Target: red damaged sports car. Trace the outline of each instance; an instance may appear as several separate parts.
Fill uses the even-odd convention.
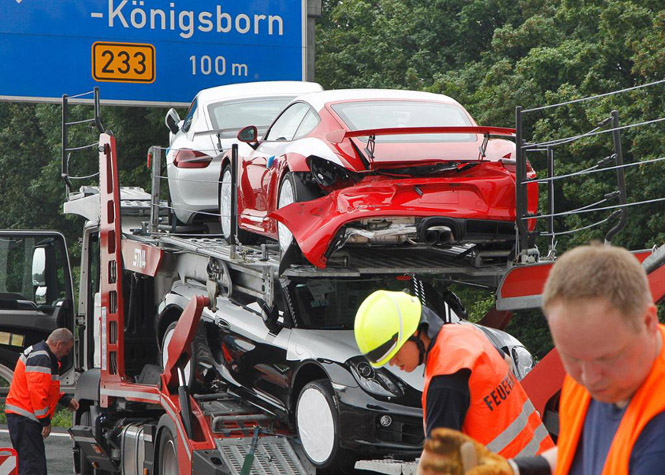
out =
[[[283,252],[295,240],[306,259],[318,267],[325,267],[330,256],[345,246],[426,246],[447,247],[461,243],[481,243],[488,246],[509,243],[515,239],[515,143],[502,137],[514,137],[514,130],[496,127],[479,127],[459,103],[444,95],[412,91],[359,89],[318,92],[297,97],[274,121],[263,139],[259,140],[255,127],[247,126],[237,136],[251,147],[241,144],[239,155],[237,216],[240,241],[247,240],[258,234],[278,241]],[[230,153],[223,159],[219,201],[223,233],[228,236],[230,231],[231,181]],[[528,189],[530,213],[537,212],[537,184],[529,184]],[[529,168],[529,177],[535,177],[533,170]]]

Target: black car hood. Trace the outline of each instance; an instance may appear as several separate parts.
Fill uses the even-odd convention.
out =
[[[326,359],[342,364],[351,358],[361,355],[356,343],[353,330],[328,330],[294,329],[291,333],[287,354],[287,359],[296,361],[310,359]],[[424,366],[416,368],[413,372],[409,373],[394,367],[386,366],[385,369],[391,372],[406,383],[418,391],[422,391],[424,384]]]

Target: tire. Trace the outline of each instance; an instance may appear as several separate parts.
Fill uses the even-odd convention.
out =
[[[79,475],[91,475],[95,474],[95,470],[91,464],[86,459],[83,452],[79,449],[78,457],[79,459],[79,469],[80,467]],[[89,410],[87,410],[82,413],[79,421],[79,425],[86,426],[91,426],[91,418]]]
[[[220,181],[218,206],[220,215],[220,222],[222,233],[228,242],[231,235],[231,211],[232,191],[231,187],[232,181],[231,166],[228,164],[223,167],[222,176]],[[238,229],[237,238],[241,243],[248,244],[252,244],[257,241],[257,236],[245,230]]]
[[[178,463],[177,442],[174,435],[169,427],[164,426],[160,432],[158,447],[158,461],[156,473],[159,475],[179,475]]]
[[[162,369],[165,369],[168,361],[168,357],[167,348],[173,336],[177,322],[177,320],[168,325],[162,338],[162,344],[161,346],[162,350],[160,356],[160,365]],[[192,353],[192,357],[183,370],[185,381],[188,387],[191,387],[194,379],[194,373],[193,369],[194,365],[192,360],[196,356]]]
[[[321,379],[307,383],[299,394],[295,414],[297,432],[306,455],[312,464],[318,469],[327,469],[344,470],[353,463],[353,459],[348,451],[341,448],[339,430],[339,413],[333,395],[333,390],[329,380]]]
[[[309,201],[320,197],[320,193],[312,187],[306,185],[293,172],[286,172],[283,177],[280,185],[277,206],[276,208],[279,209],[295,202],[300,202]],[[277,223],[278,233],[278,241],[282,255],[284,255],[293,242],[293,236],[289,229],[280,222]]]
[[[195,335],[192,341],[190,351],[192,356],[187,364],[183,369],[186,385],[190,392],[205,393],[210,391],[209,378],[214,376],[214,371],[211,371],[214,365],[214,360],[208,344],[204,324],[200,323]],[[168,359],[166,349],[169,342],[173,335],[177,322],[177,320],[168,325],[162,338],[162,351],[160,354],[160,365],[163,370]]]
[[[80,475],[111,475],[111,473],[100,469],[93,468],[92,464],[85,459],[83,452],[79,450],[78,456],[79,464],[79,472],[74,472]],[[86,409],[81,415],[79,420],[78,425],[87,426],[91,426],[91,417],[89,409]]]

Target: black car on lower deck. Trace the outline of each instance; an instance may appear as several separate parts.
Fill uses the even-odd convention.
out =
[[[204,311],[203,319],[208,322],[207,339],[216,373],[229,383],[235,392],[280,417],[297,431],[305,453],[313,464],[320,468],[344,467],[357,459],[389,457],[406,460],[416,458],[422,450],[423,436],[421,393],[424,383],[423,370],[406,373],[391,367],[373,369],[359,352],[353,333],[353,324],[357,308],[368,295],[378,289],[405,290],[417,295],[423,303],[437,312],[445,322],[458,322],[465,316],[464,308],[452,292],[435,290],[434,286],[413,277],[391,276],[385,278],[331,279],[286,279],[277,293],[279,313],[267,315],[258,303],[241,304],[219,297],[216,312]],[[493,343],[512,357],[525,360],[512,362],[522,371],[531,365],[530,355],[516,339],[501,331],[486,329]]]

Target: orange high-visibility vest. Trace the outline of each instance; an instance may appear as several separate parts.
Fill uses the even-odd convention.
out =
[[[646,380],[632,397],[619,425],[610,447],[603,470],[603,475],[628,475],[630,458],[633,447],[645,426],[657,415],[665,411],[665,344],[664,344]],[[566,376],[562,390],[560,406],[560,433],[558,443],[556,474],[567,474],[573,462],[584,425],[591,396],[585,388],[574,381],[570,376]],[[665,326],[659,323],[659,334],[663,342],[665,343]]]
[[[41,342],[26,349],[20,356],[15,369],[5,404],[5,412],[18,414],[36,422],[40,422],[47,417],[52,417],[56,406],[61,396],[59,374],[52,365],[51,354],[48,349],[45,342]],[[58,361],[57,365],[58,369],[60,365]]]
[[[425,374],[425,384],[422,397],[423,415],[426,422],[426,398],[430,382],[434,376],[453,374],[462,369],[469,369],[471,373],[469,379],[470,403],[461,431],[485,445],[488,449],[505,457],[526,456],[540,454],[554,445],[538,414],[521,385],[515,378],[507,363],[483,333],[469,324],[447,324],[442,327],[433,346],[428,353]]]

